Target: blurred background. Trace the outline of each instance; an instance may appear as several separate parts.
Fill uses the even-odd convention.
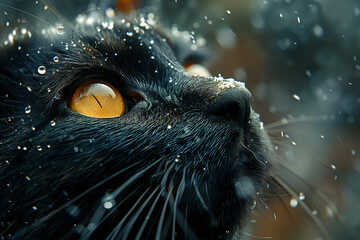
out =
[[[156,3],[158,13],[164,26],[190,42],[188,51],[201,57],[203,63],[213,75],[220,75],[243,81],[253,94],[253,108],[259,114],[272,139],[277,156],[274,162],[283,164],[294,173],[288,171],[280,172],[281,176],[294,187],[293,191],[300,194],[296,201],[276,185],[271,185],[268,193],[263,196],[263,201],[253,205],[254,217],[248,227],[254,230],[248,234],[250,239],[354,239],[359,239],[360,233],[360,55],[360,0],[158,0],[149,0],[142,3],[132,0],[135,5],[142,4]],[[26,11],[50,22],[56,18],[41,1],[0,0],[0,4],[6,4]],[[50,1],[64,16],[70,19],[89,8],[89,1],[63,1]],[[17,21],[22,22],[21,16],[27,16],[28,21],[38,22],[17,10],[0,5],[0,31],[4,32],[9,29],[9,19],[19,16]],[[94,6],[114,4],[114,1],[98,1]],[[303,203],[311,207],[307,210]],[[118,2],[130,2],[123,0]]]
[[[250,225],[255,231],[249,239],[359,239],[360,231],[360,123],[360,0],[260,0],[184,1],[180,0],[165,4],[167,9],[187,8],[188,10],[166,15],[167,19],[183,29],[196,32],[203,36],[214,51],[206,63],[213,75],[220,74],[225,77],[233,77],[238,80],[244,81],[253,94],[253,107],[259,114],[274,143],[279,160],[296,174],[279,173],[294,187],[294,193],[304,193],[310,209],[306,210],[288,194],[280,193],[275,185],[263,201],[254,209],[255,217]],[[324,224],[317,224],[315,218]]]

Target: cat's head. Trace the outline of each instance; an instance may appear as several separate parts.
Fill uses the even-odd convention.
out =
[[[35,18],[34,24],[16,22],[3,26],[5,38],[1,47],[0,72],[0,145],[1,219],[4,237],[11,235],[19,239],[59,238],[126,239],[209,239],[234,237],[240,228],[246,225],[245,218],[258,192],[262,187],[264,175],[268,167],[269,147],[257,115],[250,110],[251,95],[242,83],[235,80],[190,74],[184,67],[185,62],[182,50],[169,31],[157,28],[156,17],[152,12],[143,12],[134,17],[126,18],[110,9],[103,11],[98,9],[78,16],[75,22],[68,18],[69,23],[54,20],[50,25]]]

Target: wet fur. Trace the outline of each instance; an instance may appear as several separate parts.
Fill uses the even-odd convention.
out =
[[[177,52],[181,52],[170,35],[166,36],[155,27],[144,28],[138,33],[133,29],[140,26],[134,19],[125,21],[131,26],[125,26],[120,16],[112,19],[115,23],[114,29],[103,29],[97,33],[96,24],[90,26],[78,24],[73,28],[67,25],[63,35],[49,33],[42,35],[38,26],[24,25],[32,34],[31,38],[16,39],[14,44],[1,47],[0,72],[0,217],[2,238],[10,239],[134,239],[228,239],[242,237],[242,230],[248,223],[248,214],[257,192],[262,191],[270,157],[268,140],[255,115],[251,115],[250,124],[245,130],[232,118],[214,114],[213,110],[220,98],[219,85],[222,79],[191,76],[177,59]],[[72,112],[68,107],[68,102],[74,89],[87,79],[96,77],[106,80],[118,87],[126,94],[137,92],[146,98],[124,116],[106,119],[91,118]],[[37,70],[39,66],[46,66],[46,74],[40,75]],[[97,21],[110,21],[99,11]],[[114,206],[108,210],[103,207],[105,202],[111,202]],[[32,108],[28,114],[25,110],[28,106]],[[52,60],[57,55],[59,62]]]

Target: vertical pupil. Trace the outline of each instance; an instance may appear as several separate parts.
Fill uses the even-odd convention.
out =
[[[97,84],[92,84],[87,87],[84,88],[80,93],[78,98],[76,98],[75,103],[76,104],[80,101],[85,97],[87,97],[94,98],[98,104],[100,108],[103,108],[101,102],[105,102],[114,100],[116,98],[116,94],[113,89],[106,85],[101,83],[95,83]]]

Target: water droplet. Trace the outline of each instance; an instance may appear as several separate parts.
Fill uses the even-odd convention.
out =
[[[35,206],[31,207],[34,209],[32,210],[37,210],[39,209]]]
[[[299,202],[295,199],[291,199],[290,202],[290,206],[293,208],[297,207],[298,203]]]
[[[75,153],[78,153],[79,152],[79,148],[76,146],[73,148]]]
[[[253,201],[253,205],[251,206],[251,210],[255,210],[256,206],[257,206],[257,202],[255,201]]]
[[[53,120],[51,120],[50,123],[51,126],[56,126],[56,122]]]
[[[293,94],[293,98],[298,101],[302,100],[301,99],[297,94]]]
[[[28,86],[27,85],[27,90],[30,92],[32,92],[32,89]]]
[[[333,164],[331,164],[331,168],[335,170],[336,170],[336,166]]]
[[[108,200],[110,201],[105,201],[103,205],[105,209],[111,209],[113,206],[114,208],[115,202],[114,200]]]
[[[330,206],[326,206],[326,211],[329,217],[334,217],[335,216],[335,212],[334,211]]]
[[[46,73],[46,67],[44,66],[39,66],[38,69],[38,73],[42,75]]]
[[[322,135],[319,136],[323,139],[324,139],[324,136]]]
[[[26,107],[25,108],[25,113],[29,114],[31,111],[31,106],[30,105]]]
[[[168,125],[167,128],[170,129],[173,127],[170,125]]]
[[[54,62],[59,62],[59,57],[55,56],[53,59]]]
[[[44,10],[47,10],[48,8],[47,4],[45,7],[44,5]]]
[[[31,180],[29,176],[24,177],[28,180]]]
[[[225,11],[228,12],[226,13],[230,15],[231,13],[231,11],[230,10]]]
[[[61,25],[57,27],[57,32],[60,36],[61,35],[65,33],[65,29],[64,26]]]
[[[37,145],[37,149],[38,151],[42,151],[42,147],[39,145]]]
[[[297,20],[300,25],[301,22],[300,17],[297,17]]]
[[[110,18],[115,16],[115,11],[113,9],[109,8],[107,9],[106,9],[105,13],[107,17],[111,17]]]
[[[109,22],[108,30],[109,29],[110,30],[114,29],[114,22]]]
[[[24,145],[23,150],[26,151],[27,149],[26,145],[25,147]]]
[[[353,149],[352,148],[351,153],[354,157],[356,155],[356,151],[357,150]]]
[[[292,141],[292,143],[291,141],[292,145],[296,146],[296,142]]]
[[[299,194],[299,198],[301,201],[305,200],[305,196],[303,192],[300,192]]]
[[[315,36],[320,37],[324,36],[323,35],[324,30],[323,29],[320,25],[315,25],[313,28],[313,34],[314,32]]]
[[[55,100],[61,99],[60,98],[60,94],[58,93],[56,93],[53,98]]]
[[[312,210],[312,215],[316,216],[318,214],[317,210]]]

